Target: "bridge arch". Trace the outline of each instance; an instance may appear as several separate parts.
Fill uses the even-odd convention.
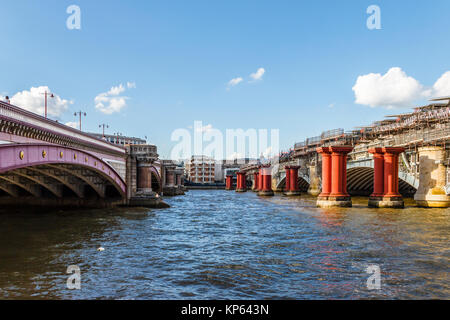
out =
[[[118,198],[124,198],[126,194],[126,184],[114,168],[98,157],[87,152],[68,147],[46,144],[9,144],[0,146],[0,178],[1,182],[0,189],[5,193],[11,196],[21,194],[14,191],[18,188],[26,191],[34,197],[38,197],[42,191],[51,194],[56,197],[63,197],[64,193],[62,189],[68,190],[76,197],[82,198],[86,195],[94,194],[98,197],[103,198],[113,197]]]
[[[374,171],[373,167],[368,167],[359,166],[355,167],[351,167],[347,169],[347,190],[351,196],[369,196],[373,191],[373,179]],[[404,180],[403,176],[399,176],[399,192],[404,196],[413,196],[417,189],[412,185],[408,182]]]
[[[304,177],[300,176],[298,176],[298,182],[299,190],[302,192],[307,192],[309,188],[310,183]],[[286,177],[284,176],[278,181],[277,186],[277,190],[284,190],[286,186]]]

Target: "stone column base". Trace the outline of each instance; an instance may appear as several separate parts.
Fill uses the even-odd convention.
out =
[[[225,190],[230,191],[234,191],[234,189],[232,188],[225,188]]]
[[[300,196],[301,194],[301,192],[299,191],[286,191],[284,194],[284,195],[289,196]]]
[[[244,188],[240,189],[236,189],[235,192],[242,193],[248,191]]]
[[[251,190],[254,192],[258,192],[259,190],[255,188]]]
[[[128,202],[128,206],[133,207],[139,207],[158,208],[169,208],[170,206],[166,203],[159,197],[153,196],[134,196],[136,197],[131,197]]]
[[[317,207],[325,208],[336,207],[352,207],[352,203],[351,198],[350,196],[341,196],[337,197],[333,196],[328,196],[326,197],[318,197],[316,204]]]
[[[414,199],[419,207],[430,208],[446,208],[450,207],[450,197],[444,194],[442,195],[431,195],[415,194]]]
[[[404,202],[402,197],[369,197],[369,199],[368,206],[374,208],[404,208]]]
[[[307,193],[313,196],[318,196],[321,192],[321,190],[319,189],[313,188],[309,188],[307,191]]]
[[[259,190],[257,195],[260,196],[274,196],[274,192],[271,190],[261,190],[260,192]]]

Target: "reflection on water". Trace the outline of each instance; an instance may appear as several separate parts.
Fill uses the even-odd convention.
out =
[[[450,298],[449,267],[449,247],[450,215],[448,209],[422,209],[414,207],[412,201],[406,203],[407,209],[371,209],[366,207],[367,199],[354,197],[354,208],[320,209],[314,208],[314,199],[306,196],[294,199],[278,196],[262,200],[251,192],[240,194],[219,190],[189,191],[185,196],[167,199],[172,208],[159,210],[137,209],[117,209],[64,212],[5,212],[0,214],[0,298],[20,298],[187,299],[286,299],[426,298]],[[66,289],[66,270],[69,265],[78,265],[81,270],[81,290]],[[381,270],[381,290],[368,290],[365,283],[370,275],[365,271],[370,264],[378,264]],[[95,250],[100,246],[106,248],[102,253]]]

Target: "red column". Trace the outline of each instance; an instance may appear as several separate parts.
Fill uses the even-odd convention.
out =
[[[398,168],[399,154],[403,152],[405,148],[395,147],[383,147],[384,155],[384,197],[401,197],[401,196],[398,190]]]
[[[352,147],[340,146],[332,146],[329,148],[332,153],[331,156],[331,192],[330,197],[350,197],[346,190],[347,182],[346,184],[347,176],[346,172],[347,154],[352,151]]]
[[[317,148],[317,152],[322,155],[322,191],[319,197],[328,197],[331,192],[331,156],[330,151],[328,147],[320,147],[322,148]]]
[[[290,191],[293,192],[297,192],[299,191],[298,182],[298,171],[299,167],[297,166],[291,166],[290,169]]]
[[[233,176],[231,175],[227,175],[226,178],[226,190],[232,190],[232,186],[233,184],[232,180]]]
[[[374,164],[374,178],[373,193],[369,196],[372,197],[382,197],[384,193],[384,153],[382,149],[383,148],[372,148],[367,151],[372,154],[373,154]]]
[[[261,172],[260,170],[262,184],[260,189],[258,193],[258,195],[265,196],[273,196],[274,194],[272,188],[272,182],[271,169],[270,165],[266,165],[261,167]]]
[[[237,184],[236,191],[239,192],[246,191],[246,176],[245,172],[237,172]]]
[[[285,166],[286,177],[285,178],[285,191],[288,192],[290,191],[291,185],[291,171],[290,166]]]

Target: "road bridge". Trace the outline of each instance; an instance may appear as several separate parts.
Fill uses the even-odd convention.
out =
[[[182,179],[172,179],[173,165],[160,160],[157,153],[157,147],[153,145],[132,145],[120,146],[46,118],[5,102],[0,102],[0,204],[5,205],[79,206],[98,207],[116,205],[126,205],[165,206],[161,198],[165,189],[169,195],[171,187],[182,188]]]

